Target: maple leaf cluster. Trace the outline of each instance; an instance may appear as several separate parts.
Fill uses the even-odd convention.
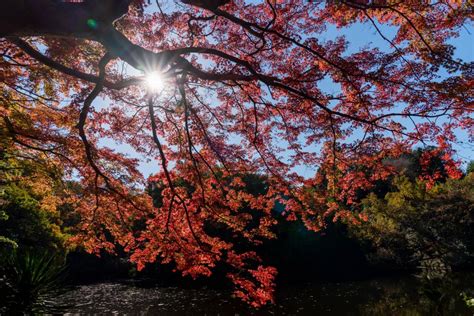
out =
[[[463,129],[473,136],[473,65],[453,57],[454,47],[448,43],[472,17],[472,7],[464,1],[293,1],[193,0],[151,3],[146,1],[24,1],[20,4],[0,3],[1,12],[10,12],[0,23],[1,50],[0,69],[1,88],[0,129],[26,159],[35,159],[40,152],[63,170],[66,178],[77,180],[82,190],[71,200],[82,220],[73,240],[91,252],[114,251],[120,245],[140,269],[153,262],[174,263],[179,271],[192,277],[209,276],[219,261],[229,265],[229,277],[236,286],[236,295],[258,307],[272,300],[276,269],[264,265],[256,252],[239,249],[235,241],[240,238],[255,246],[275,236],[271,229],[276,223],[271,211],[281,202],[288,220],[302,219],[309,229],[320,230],[328,217],[356,222],[364,219],[357,211],[357,190],[368,190],[375,182],[394,173],[386,159],[400,156],[419,144],[439,144],[453,177],[459,176],[458,163],[452,159],[451,145],[457,141],[457,131]],[[369,46],[349,51],[352,39],[341,30],[360,24],[368,25],[387,49]],[[265,189],[260,193],[250,192],[243,176],[251,174],[265,175]],[[159,93],[147,90],[145,73],[158,72],[166,84]],[[140,158],[156,163],[156,173],[146,180],[139,170]],[[160,202],[155,204],[143,188],[150,185],[160,186]],[[296,171],[301,165],[319,169],[316,177],[305,177]],[[212,233],[209,227],[233,236],[238,239]],[[337,89],[323,89],[321,82],[329,82]],[[126,148],[133,156],[117,150],[115,144]]]

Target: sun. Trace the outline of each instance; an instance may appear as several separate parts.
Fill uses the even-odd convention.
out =
[[[149,89],[154,92],[158,92],[162,90],[164,87],[164,81],[163,77],[159,72],[155,71],[146,74],[146,83]]]

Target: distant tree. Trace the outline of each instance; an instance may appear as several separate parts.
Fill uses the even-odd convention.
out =
[[[57,252],[58,255],[65,255],[67,247],[66,243],[68,236],[63,230],[59,208],[65,195],[61,193],[61,174],[55,171],[53,167],[46,160],[40,161],[38,156],[34,162],[26,157],[19,158],[15,153],[3,151],[0,161],[0,176],[1,180],[0,187],[0,224],[1,240],[7,241],[22,252],[28,250]],[[13,249],[3,249],[3,257]]]
[[[466,171],[467,174],[474,172],[474,161],[471,160],[468,165]]]
[[[379,198],[374,194],[370,194],[363,202],[363,212],[367,217],[367,221],[350,227],[351,231],[360,241],[368,243],[372,250],[370,257],[376,263],[408,268],[420,267],[429,273],[436,272],[435,268],[442,269],[448,269],[452,266],[460,266],[474,263],[474,177],[472,173],[459,180],[451,180],[429,187],[421,180],[412,181],[404,176],[398,177],[394,181],[395,190],[386,194],[385,198]]]

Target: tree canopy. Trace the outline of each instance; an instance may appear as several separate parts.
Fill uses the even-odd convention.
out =
[[[114,0],[5,0],[0,3],[1,89],[0,124],[1,146],[31,162],[45,158],[64,173],[64,178],[78,180],[80,187],[68,200],[82,218],[74,241],[94,253],[104,249],[111,252],[120,244],[140,269],[149,262],[173,262],[181,273],[195,277],[209,275],[218,262],[227,264],[238,296],[258,307],[271,300],[276,270],[263,262],[255,251],[236,246],[231,240],[211,233],[205,227],[221,227],[255,245],[274,236],[272,211],[277,203],[284,205],[284,214],[290,221],[301,217],[308,228],[316,231],[324,227],[326,218],[361,221],[357,194],[398,171],[390,161],[411,151],[415,145],[436,145],[438,149],[425,152],[420,165],[436,156],[444,163],[445,176],[459,178],[461,174],[451,148],[461,130],[473,136],[473,63],[453,57],[455,48],[449,43],[472,20],[473,8],[469,1],[394,1],[390,0],[292,1],[192,0],[172,1]],[[359,24],[368,25],[380,45],[365,46],[354,51],[348,49],[352,39],[340,30]],[[157,164],[156,173],[146,179],[138,170],[140,160],[110,146],[116,143]],[[266,174],[265,189],[258,194],[249,193],[242,178],[249,174]],[[158,206],[144,190],[146,183],[160,184],[161,199]],[[301,165],[320,169],[314,178],[302,176],[296,169]],[[326,82],[335,89],[323,88]]]

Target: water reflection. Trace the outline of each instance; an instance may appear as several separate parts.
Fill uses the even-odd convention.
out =
[[[90,314],[168,315],[474,315],[474,309],[467,306],[463,300],[462,292],[474,297],[474,273],[458,273],[442,280],[425,281],[412,277],[402,277],[378,279],[366,281],[335,283],[318,283],[283,286],[278,289],[276,305],[257,311],[251,309],[239,301],[230,297],[229,293],[208,288],[188,289],[173,287],[146,287],[142,282],[127,281],[119,283],[104,283],[80,286],[56,298],[45,311],[50,313],[59,312]]]

